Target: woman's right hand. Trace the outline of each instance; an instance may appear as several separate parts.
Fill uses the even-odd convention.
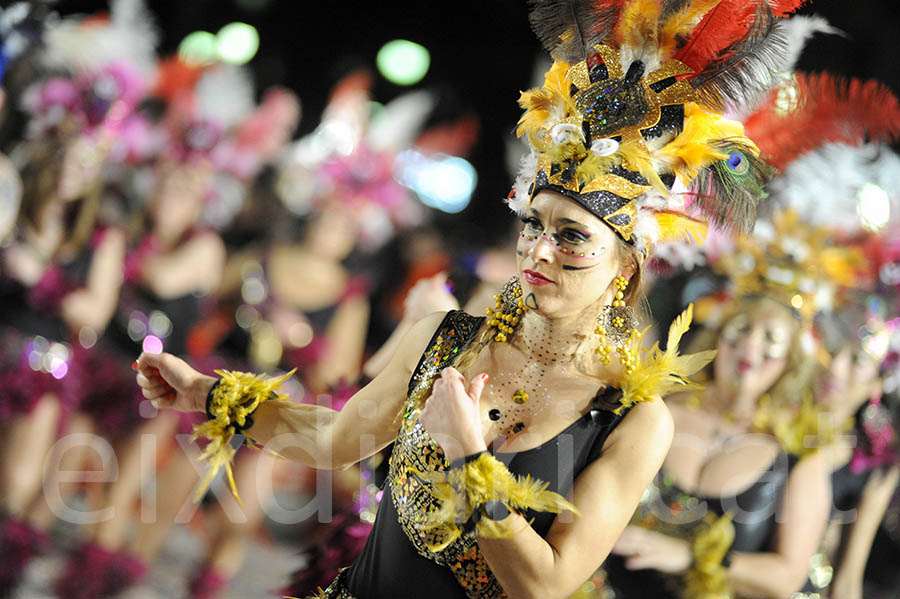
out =
[[[141,388],[143,396],[151,401],[154,406],[161,409],[172,409],[184,412],[206,412],[206,397],[216,379],[199,373],[183,360],[171,354],[165,353],[155,354],[143,352],[135,363],[138,384]]]

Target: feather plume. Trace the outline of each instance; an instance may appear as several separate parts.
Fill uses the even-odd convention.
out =
[[[423,90],[418,90],[403,95],[391,101],[378,113],[370,120],[366,137],[371,148],[377,151],[392,150],[396,151],[410,146],[437,102],[433,93]]]
[[[696,177],[699,171],[714,162],[728,157],[721,147],[709,144],[711,140],[744,136],[742,123],[721,117],[719,114],[706,110],[696,103],[690,102],[685,104],[684,128],[681,134],[657,151],[656,157],[664,159],[678,174],[683,184],[688,184]]]
[[[768,0],[769,8],[776,17],[787,17],[809,2],[811,0]]]
[[[566,511],[579,515],[579,511],[575,506],[560,495],[547,489],[548,483],[532,478],[528,475],[518,477],[512,474],[503,463],[487,453],[483,453],[474,460],[469,462],[462,467],[445,471],[421,471],[410,469],[426,486],[426,490],[440,502],[439,510],[427,514],[425,525],[427,530],[439,530],[443,532],[441,541],[429,545],[430,551],[440,552],[461,535],[460,525],[468,521],[472,516],[473,511],[489,501],[500,501],[511,511],[522,513],[526,510],[555,513]],[[483,518],[475,525],[481,536],[507,537],[512,535],[511,531],[492,526],[490,518]]]
[[[689,377],[697,373],[716,356],[716,349],[687,355],[679,355],[678,351],[680,340],[690,327],[693,313],[693,305],[689,305],[687,309],[678,316],[670,327],[665,351],[661,350],[657,341],[649,350],[641,348],[642,333],[633,333],[630,342],[630,349],[637,358],[633,371],[622,376],[621,387],[623,395],[621,400],[622,404],[616,411],[618,413],[634,404],[667,396],[674,392],[702,388],[698,384],[690,381]]]
[[[63,68],[73,72],[98,70],[115,61],[126,63],[147,79],[155,72],[158,35],[153,18],[141,0],[117,0],[111,4],[111,13],[108,20],[78,17],[69,17],[47,24],[44,36],[43,62],[51,68]]]
[[[788,48],[786,31],[783,23],[776,20],[767,7],[761,7],[757,13],[752,27],[741,41],[707,65],[704,70],[691,77],[691,83],[704,103],[719,110],[727,106],[738,106],[756,102],[775,84],[778,74],[784,70]]]
[[[664,6],[663,21],[660,31],[659,41],[663,60],[673,55],[677,47],[684,39],[688,38],[690,34],[708,12],[717,6],[723,0],[695,0],[688,2],[684,2],[681,7],[668,13]]]
[[[534,180],[535,174],[537,169],[538,159],[537,153],[533,150],[521,157],[519,170],[513,188],[513,192],[508,202],[510,209],[519,215],[523,215],[530,201],[530,188]]]
[[[773,203],[792,209],[814,226],[836,229],[851,235],[860,232],[867,223],[863,219],[868,215],[859,213],[859,192],[867,185],[874,185],[885,192],[890,205],[890,218],[895,225],[900,219],[900,157],[888,147],[877,144],[854,146],[838,143],[825,145],[794,160],[784,170],[769,186]]]
[[[755,140],[767,162],[778,168],[783,168],[797,157],[826,143],[839,142],[854,145],[866,140],[879,141],[891,141],[900,138],[900,105],[897,98],[888,88],[876,81],[848,80],[825,73],[817,74],[797,74],[794,79],[771,93],[760,109],[745,121],[746,134]]]
[[[659,231],[658,242],[684,241],[702,245],[707,233],[708,227],[706,222],[686,215],[668,211],[658,211],[654,215]]]
[[[765,197],[764,188],[774,175],[775,170],[758,157],[758,151],[747,138],[729,138],[713,141],[711,145],[720,149],[722,153],[728,155],[725,159],[716,161],[706,168],[701,170],[689,189],[692,206],[698,209],[709,218],[717,226],[746,231],[751,229],[755,220],[757,206],[760,200]]]
[[[517,132],[518,136],[526,135],[531,143],[537,148],[543,150],[548,149],[548,145],[543,140],[543,131],[575,112],[574,102],[569,93],[570,83],[567,74],[570,64],[556,61],[545,75],[545,81],[543,86],[522,92],[519,99],[519,104],[525,111],[519,121]]]
[[[602,43],[615,27],[622,9],[623,0],[529,0],[529,18],[532,28],[544,47],[554,59],[574,64],[586,59],[588,52],[593,45]]]
[[[217,123],[227,129],[234,126],[252,112],[254,104],[254,93],[252,80],[248,71],[240,67],[228,65],[220,65],[215,68],[205,71],[196,84],[195,93],[195,107],[197,116],[204,118]]]
[[[627,0],[616,30],[616,37],[620,48],[622,67],[627,70],[628,66],[633,62],[639,60],[643,61],[647,71],[651,72],[657,68],[660,62],[659,47],[659,23],[662,7],[660,0]]]
[[[709,64],[722,55],[732,46],[745,38],[755,22],[758,9],[762,0],[723,0],[705,14],[698,25],[694,28],[685,44],[676,54],[674,58],[684,63],[698,73],[702,72]]]

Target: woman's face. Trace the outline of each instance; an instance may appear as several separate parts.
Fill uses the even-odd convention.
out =
[[[817,385],[817,400],[829,406],[834,411],[849,414],[854,413],[859,407],[876,389],[879,383],[879,362],[855,343],[850,346],[842,348],[833,358],[828,368],[822,372]]]
[[[184,164],[173,168],[164,174],[152,208],[152,217],[156,231],[163,231],[170,237],[177,238],[192,225],[196,222],[201,210],[210,174],[208,168]]]
[[[526,305],[546,317],[559,318],[576,315],[592,307],[610,303],[612,298],[612,280],[621,273],[629,279],[633,272],[622,272],[616,249],[618,241],[615,233],[602,220],[563,195],[545,189],[535,196],[523,217],[524,225],[517,244],[517,264]]]
[[[721,331],[718,344],[718,352],[714,365],[714,375],[717,381],[729,385],[735,399],[739,396],[757,398],[770,389],[784,371],[798,326],[796,319],[788,308],[772,300],[762,299],[748,306],[725,323]]]
[[[69,202],[81,198],[95,183],[101,175],[103,165],[104,151],[97,142],[85,136],[79,136],[65,147],[58,180],[57,195],[62,202]]]
[[[309,223],[306,240],[308,246],[316,255],[339,261],[347,257],[355,247],[358,228],[356,221],[353,216],[341,207],[333,206],[325,206],[321,212]]]

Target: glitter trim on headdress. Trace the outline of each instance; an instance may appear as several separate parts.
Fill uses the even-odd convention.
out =
[[[519,101],[524,110],[517,134],[527,137],[535,157],[520,175],[510,207],[522,211],[538,191],[549,188],[573,199],[602,219],[625,240],[647,250],[659,238],[684,234],[672,214],[686,214],[684,205],[668,196],[675,179],[687,187],[693,210],[702,212],[720,227],[749,229],[755,217],[756,205],[773,170],[759,159],[757,147],[744,134],[742,124],[722,117],[722,110],[753,102],[774,83],[790,52],[782,19],[798,7],[801,1],[694,0],[685,2],[646,0],[533,0],[529,20],[554,62],[542,87],[524,92]]]

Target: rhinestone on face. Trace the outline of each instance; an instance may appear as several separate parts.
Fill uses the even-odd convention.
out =
[[[500,410],[496,408],[494,408],[489,411],[489,418],[493,421],[499,421],[502,416],[502,414]]]
[[[525,404],[528,400],[528,394],[524,389],[519,389],[514,392],[513,397],[514,402],[518,404]]]

